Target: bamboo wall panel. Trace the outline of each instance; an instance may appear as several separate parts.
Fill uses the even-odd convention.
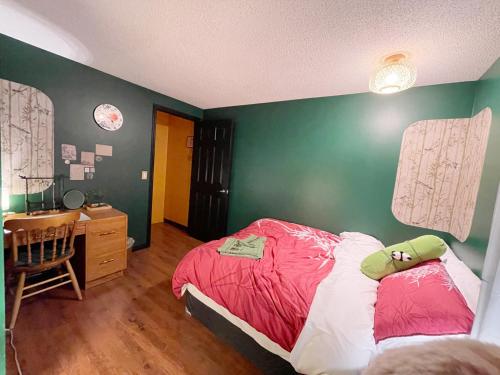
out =
[[[490,108],[486,108],[472,118],[428,120],[415,122],[404,131],[392,204],[392,211],[395,217],[404,224],[451,233],[460,241],[465,241],[470,233],[484,161],[492,115]]]
[[[12,194],[25,194],[25,182],[19,178],[19,174],[30,177],[50,177],[54,175],[54,117],[53,104],[49,97],[39,90],[33,87],[5,80],[0,79],[0,115],[1,137],[2,183],[2,187],[7,189]],[[48,188],[51,184],[52,180],[29,180],[29,193],[38,193]]]

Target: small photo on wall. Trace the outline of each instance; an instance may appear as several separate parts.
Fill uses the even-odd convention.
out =
[[[81,164],[89,166],[94,166],[94,159],[95,155],[94,152],[88,152],[82,151],[81,154]]]
[[[75,145],[67,144],[63,144],[61,145],[62,159],[65,160],[76,160],[77,158],[77,154],[76,147]]]
[[[96,151],[95,153],[96,155],[107,156],[111,157],[112,155],[113,147],[110,145],[108,145],[96,144]]]

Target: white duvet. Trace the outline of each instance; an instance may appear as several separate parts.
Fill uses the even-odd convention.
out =
[[[382,249],[384,245],[373,237],[360,233],[345,232],[340,235],[343,239],[335,249],[336,262],[333,270],[318,286],[308,317],[294,348],[290,354],[290,362],[299,373],[308,374],[358,374],[375,355],[388,348],[434,340],[441,337],[417,336],[384,340],[376,345],[373,337],[374,317],[374,307],[377,296],[378,282],[370,279],[361,273],[360,264],[364,258],[375,251]],[[464,296],[470,309],[475,313],[480,286],[480,280],[449,249],[441,259],[458,288]]]
[[[385,247],[381,242],[370,236],[359,233],[341,233],[342,240],[335,249],[335,261],[334,270],[319,284],[307,319],[303,329],[290,356],[290,362],[299,373],[310,374],[344,374],[357,373],[361,369],[366,366],[376,349],[373,333],[374,319],[374,305],[376,301],[378,282],[370,279],[361,273],[360,266],[363,259],[370,254]]]

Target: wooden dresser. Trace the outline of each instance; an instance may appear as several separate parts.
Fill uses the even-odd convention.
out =
[[[123,275],[123,271],[127,268],[127,215],[120,211],[113,209],[98,211],[88,211],[83,209],[81,212],[88,216],[92,220],[82,221],[78,225],[86,225],[85,236],[77,236],[75,239],[75,255],[71,262],[74,266],[77,277],[79,281],[80,287],[85,289],[102,283]]]

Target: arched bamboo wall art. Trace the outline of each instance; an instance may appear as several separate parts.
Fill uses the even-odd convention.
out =
[[[392,211],[395,217],[404,224],[446,232],[450,233],[462,242],[466,240],[470,233],[485,156],[492,116],[491,108],[485,108],[472,118],[456,119],[425,120],[413,123],[404,131],[392,204]]]
[[[39,90],[30,86],[0,79],[0,120],[1,130],[2,188],[6,188],[10,194],[25,194],[25,181],[20,179],[19,175],[31,177],[49,177],[54,175],[54,115],[53,104],[49,97]],[[29,193],[37,193],[46,189],[52,184],[52,180],[29,180]]]

